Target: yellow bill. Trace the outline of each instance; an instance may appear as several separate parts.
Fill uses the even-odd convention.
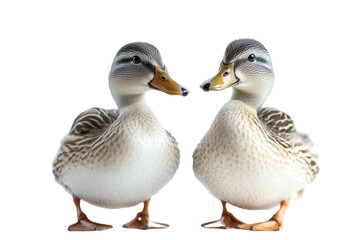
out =
[[[204,82],[200,87],[206,92],[211,90],[214,91],[220,91],[225,89],[229,87],[230,86],[237,84],[239,80],[236,78],[233,67],[234,63],[228,64],[230,65],[224,65],[222,62],[221,67],[221,68],[218,74],[214,77]]]
[[[177,83],[173,80],[171,78],[167,72],[166,68],[165,71],[156,66],[155,67],[155,74],[154,79],[149,82],[148,85],[152,88],[161,91],[170,95],[178,95],[187,96],[189,92],[189,91]]]

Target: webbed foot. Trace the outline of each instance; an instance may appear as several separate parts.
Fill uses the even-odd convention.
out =
[[[144,210],[143,208],[142,212],[139,212],[134,219],[127,223],[122,226],[125,228],[132,228],[145,230],[150,229],[160,229],[169,227],[169,225],[164,223],[151,222],[149,219],[148,209],[148,205],[150,201],[151,200],[148,200],[144,202]]]

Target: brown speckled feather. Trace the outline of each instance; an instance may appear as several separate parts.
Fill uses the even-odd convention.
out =
[[[274,139],[284,147],[290,149],[297,154],[301,154],[303,159],[308,163],[309,167],[313,173],[313,179],[319,170],[317,158],[318,158],[318,154],[311,152],[312,143],[308,135],[301,133],[297,132],[295,128],[294,123],[290,116],[287,114],[274,108],[266,107],[259,110],[257,114],[261,122],[266,128],[270,133]]]
[[[68,135],[73,137],[67,139],[62,145],[59,153],[53,163],[53,172],[57,180],[60,178],[61,172],[66,163],[66,161],[70,161],[76,152],[80,152],[84,149],[89,147],[98,140],[101,135],[115,122],[119,115],[119,109],[110,109],[108,110],[100,108],[92,108],[83,112],[75,119],[71,128]],[[169,137],[171,137],[176,144],[176,139],[167,131],[166,131]]]
[[[119,109],[110,109],[108,110],[100,108],[92,108],[87,110],[82,113],[75,119],[73,124],[69,133],[70,135],[79,136],[86,136],[91,142],[99,137],[119,116]],[[170,132],[166,131],[169,136],[176,142],[175,136],[172,136]]]
[[[296,131],[294,125],[293,121],[289,115],[274,108],[270,108],[269,107],[265,108],[261,108],[258,112],[258,117],[260,120],[266,127],[269,131],[288,140],[291,133],[293,133]]]
[[[67,161],[71,161],[74,156],[75,152],[80,152],[98,139],[111,125],[115,121],[119,115],[119,111],[115,109],[108,110],[100,108],[92,108],[83,112],[75,119],[73,124],[69,132],[68,136],[73,136],[68,138],[63,143],[56,158],[53,163],[53,172],[57,180],[59,180],[62,171]]]
[[[119,115],[119,110],[115,109],[107,110],[99,108],[92,108],[85,111],[80,114],[74,121],[69,134],[77,136],[81,135],[83,136],[87,134],[94,135],[98,135],[105,131],[116,119]]]

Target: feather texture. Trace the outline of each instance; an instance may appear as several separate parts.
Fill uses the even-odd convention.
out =
[[[277,108],[266,107],[259,110],[257,114],[259,119],[264,126],[270,133],[276,141],[284,147],[292,150],[292,152],[296,152],[303,155],[302,159],[307,162],[313,174],[312,181],[315,177],[315,175],[319,172],[318,159],[318,155],[312,151],[312,142],[307,134],[301,133],[296,130],[294,123],[291,117],[286,113],[276,109]]]

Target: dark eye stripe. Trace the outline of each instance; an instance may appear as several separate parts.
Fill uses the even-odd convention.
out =
[[[266,63],[266,60],[265,59],[260,57],[256,57],[256,60],[257,62]]]
[[[239,59],[235,61],[234,62],[234,70],[241,64],[246,63],[244,62],[248,62],[248,59],[241,58],[243,59]],[[256,57],[256,62],[266,64],[267,62],[264,58],[260,57]],[[225,65],[227,65],[230,63],[226,64],[223,61],[222,63]]]
[[[142,60],[140,64],[148,70],[154,72],[154,65],[152,63],[145,60]],[[116,64],[129,63],[131,63],[133,60],[132,56],[131,58],[124,58],[116,62]]]
[[[119,60],[115,63],[118,64],[132,62],[132,58],[124,58]]]
[[[142,61],[142,64],[147,70],[155,72],[153,71],[155,71],[154,66],[153,64],[147,61]]]

